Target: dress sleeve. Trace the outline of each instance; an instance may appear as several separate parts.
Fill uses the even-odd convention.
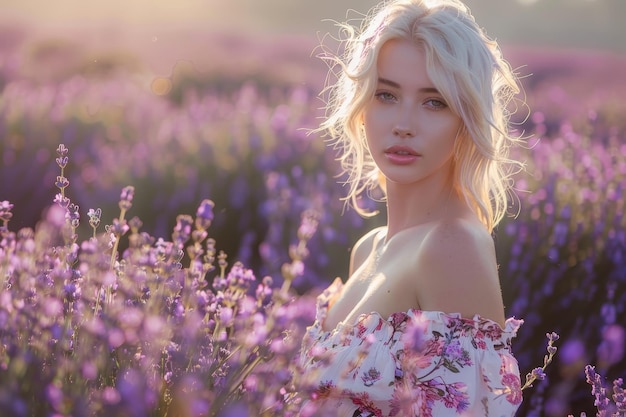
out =
[[[513,416],[522,401],[520,376],[517,362],[511,351],[511,340],[521,324],[521,320],[509,319],[503,330],[497,323],[476,316],[472,319],[438,312],[418,312],[412,313],[412,319],[403,333],[397,358],[397,378],[393,407],[398,411],[397,415],[444,416],[470,415],[475,416]]]

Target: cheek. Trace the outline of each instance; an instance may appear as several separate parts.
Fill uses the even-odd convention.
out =
[[[450,147],[455,148],[457,140],[460,140],[463,131],[461,122],[457,120],[453,122],[449,123],[447,128],[445,130],[445,136]]]
[[[364,122],[363,127],[365,133],[368,141],[375,141],[379,140],[385,136],[389,132],[391,128],[389,124],[390,117],[385,115],[381,112],[369,112],[364,115],[363,122]]]
[[[363,115],[362,122],[363,122],[362,129],[365,137],[365,141],[368,146],[379,137],[381,133],[381,129],[380,124],[376,119],[371,113],[366,113]]]
[[[375,117],[373,112],[371,111],[366,110],[363,114],[361,118],[363,126],[366,131],[371,130],[375,125]]]
[[[459,129],[457,125],[452,125],[448,124],[447,126],[432,130],[430,136],[431,142],[438,150],[437,152],[444,158],[449,158],[454,156]]]

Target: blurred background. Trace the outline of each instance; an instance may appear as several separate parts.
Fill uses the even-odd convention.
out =
[[[89,32],[91,40],[101,36],[100,42],[116,42],[121,32],[149,35],[143,48],[149,49],[154,37],[166,39],[169,32],[191,32],[211,30],[237,32],[243,35],[273,35],[296,34],[307,37],[326,31],[331,26],[325,20],[344,20],[347,10],[354,10],[355,17],[377,3],[373,0],[323,0],[313,5],[303,0],[233,0],[228,2],[219,0],[186,0],[181,2],[140,0],[130,2],[116,0],[85,3],[78,0],[60,0],[48,5],[36,0],[3,0],[2,19],[6,22],[25,23],[37,29],[40,34],[62,35],[64,31],[71,33]],[[479,21],[495,37],[505,44],[591,48],[624,51],[626,30],[620,23],[626,12],[626,5],[621,0],[469,0],[465,2]],[[141,45],[140,35],[132,43]]]
[[[3,0],[0,20],[5,28],[12,28],[22,34],[2,37],[3,48],[22,45],[19,41],[23,36],[32,41],[64,41],[73,43],[77,54],[87,47],[92,57],[105,53],[126,53],[142,64],[142,69],[158,75],[167,75],[179,60],[189,60],[200,67],[216,65],[216,57],[210,55],[220,42],[207,36],[217,33],[264,43],[286,36],[303,43],[296,53],[307,56],[320,37],[327,33],[335,33],[332,22],[358,18],[377,2],[373,0],[323,0],[313,5],[303,0],[231,0],[187,0],[180,2],[164,0],[151,0],[82,2],[78,0],[60,0],[47,4],[37,0]],[[620,0],[470,0],[466,2],[481,25],[505,47],[526,46],[542,48],[581,49],[612,52],[622,54],[626,51],[626,27],[621,23],[626,14],[626,3]],[[249,51],[246,55],[238,54],[229,60],[251,64],[268,51]],[[232,53],[231,45],[221,45]]]
[[[70,148],[67,195],[81,208],[81,236],[88,236],[87,209],[101,207],[106,225],[118,214],[117,203],[122,186],[136,186],[135,203],[129,214],[141,218],[145,232],[167,239],[179,213],[193,214],[202,198],[215,199],[217,216],[211,232],[232,261],[241,260],[260,275],[269,274],[280,280],[280,266],[288,259],[287,246],[295,240],[301,212],[313,208],[320,214],[320,228],[311,243],[306,272],[293,286],[301,292],[317,291],[337,276],[346,277],[349,248],[366,229],[383,223],[384,215],[365,220],[343,207],[334,154],[319,136],[306,134],[319,123],[323,102],[318,98],[328,68],[316,57],[321,42],[332,48],[337,30],[332,21],[355,21],[374,4],[374,0],[184,0],[78,1],[2,0],[0,7],[0,199],[16,204],[9,228],[33,227],[58,191],[53,184],[60,171],[54,160],[59,142]],[[528,170],[517,178],[521,207],[519,216],[505,220],[495,234],[507,313],[526,319],[515,346],[523,373],[539,365],[545,351],[544,333],[556,330],[562,337],[556,363],[548,368],[548,379],[526,392],[520,415],[562,416],[594,411],[593,398],[584,380],[583,366],[591,362],[610,379],[626,375],[624,355],[626,288],[626,245],[624,211],[626,157],[626,0],[467,0],[478,22],[500,43],[508,60],[520,75],[528,108],[522,106],[515,119],[517,129],[530,137],[531,149],[519,149],[515,156],[527,162]],[[364,198],[362,205],[384,211],[380,204]]]

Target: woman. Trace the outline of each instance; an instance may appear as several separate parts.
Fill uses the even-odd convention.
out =
[[[344,284],[338,278],[319,298],[317,316],[304,341],[301,360],[304,374],[314,390],[302,409],[301,415],[374,416],[484,416],[513,416],[521,401],[520,375],[509,345],[522,321],[505,318],[491,231],[506,212],[510,176],[507,168],[516,164],[507,158],[507,147],[518,140],[508,133],[508,102],[519,91],[515,77],[498,48],[481,30],[465,5],[456,0],[399,0],[384,3],[369,14],[360,33],[346,25],[346,59],[334,59],[341,69],[337,83],[331,87],[327,118],[319,129],[328,132],[342,152],[340,161],[349,178],[349,199],[356,203],[359,195],[380,186],[384,191],[387,207],[387,225],[367,233],[352,248],[349,280]]]

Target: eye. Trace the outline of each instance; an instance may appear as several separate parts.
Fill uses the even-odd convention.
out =
[[[428,99],[425,103],[426,106],[436,110],[444,109],[448,107],[446,103],[444,101],[437,99]]]
[[[397,100],[396,96],[391,93],[383,91],[379,92],[376,92],[374,96],[378,101],[385,102],[393,102],[397,101]]]

